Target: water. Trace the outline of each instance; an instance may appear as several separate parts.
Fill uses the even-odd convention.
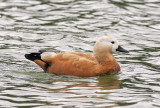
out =
[[[2,108],[6,107],[19,108],[76,108],[136,108],[160,108],[160,27],[160,4],[159,0],[0,0],[0,82],[0,107]],[[29,52],[37,51],[40,49],[55,49],[65,51],[77,51],[81,52],[92,53],[93,46],[98,37],[103,36],[104,35],[113,35],[117,37],[121,45],[130,51],[130,54],[118,53],[114,55],[121,67],[121,71],[117,74],[86,78],[67,76],[58,76],[51,74],[45,73],[35,64],[25,59],[23,55]]]

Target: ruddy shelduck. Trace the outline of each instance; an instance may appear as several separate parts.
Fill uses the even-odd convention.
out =
[[[103,36],[98,39],[94,46],[94,54],[91,54],[79,52],[62,52],[54,51],[40,50],[39,52],[35,53],[25,54],[26,59],[33,61],[42,68],[45,72],[52,73],[59,75],[68,75],[84,77],[88,77],[101,75],[105,74],[112,73],[120,71],[120,67],[112,53],[116,51],[124,52],[128,52],[128,51],[124,49],[119,45],[118,41],[115,37],[111,36]]]

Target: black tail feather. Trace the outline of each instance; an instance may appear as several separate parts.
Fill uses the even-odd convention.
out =
[[[32,61],[37,60],[35,59],[41,60],[41,58],[40,53],[31,53],[29,54],[25,54],[25,58]]]
[[[41,54],[42,52],[38,53],[35,53],[25,54],[25,58],[32,61],[36,60],[40,60],[44,62],[45,63],[46,63],[45,66],[45,71],[47,71],[47,70],[50,65],[50,64],[44,61],[41,59]]]

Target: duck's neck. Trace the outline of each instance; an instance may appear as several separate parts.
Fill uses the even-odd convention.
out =
[[[101,54],[103,53],[99,54],[94,53],[96,54],[94,55],[97,60],[102,67],[100,68],[100,72],[97,74],[104,74],[109,73],[116,72],[120,71],[120,67],[115,58],[112,54],[113,53]]]
[[[97,60],[100,64],[106,62],[110,62],[115,61],[115,57],[111,54],[113,53],[94,53],[94,55]]]

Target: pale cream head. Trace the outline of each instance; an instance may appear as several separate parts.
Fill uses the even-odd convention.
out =
[[[94,49],[94,53],[111,53],[115,52],[119,45],[118,40],[113,36],[102,36],[104,37],[100,37],[95,44]]]

